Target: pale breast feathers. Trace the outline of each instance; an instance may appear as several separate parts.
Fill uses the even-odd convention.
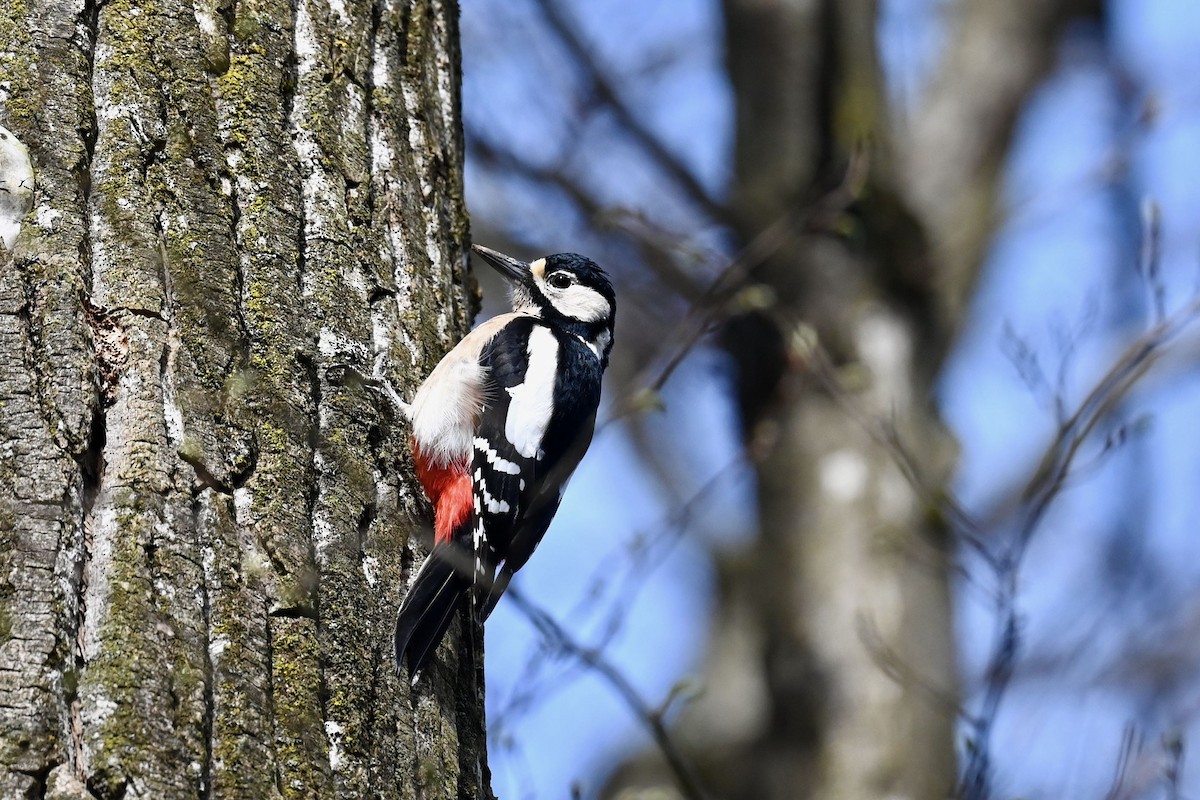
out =
[[[422,453],[436,463],[447,464],[453,461],[470,459],[473,438],[478,419],[488,400],[486,395],[487,377],[486,370],[480,363],[480,353],[504,326],[521,315],[510,313],[492,318],[473,330],[446,355],[418,390],[411,406],[413,436]]]

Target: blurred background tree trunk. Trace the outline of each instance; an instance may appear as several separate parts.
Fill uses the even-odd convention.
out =
[[[402,394],[410,391],[468,324],[476,301],[466,270],[456,4],[437,0],[326,3],[303,0],[110,1],[17,0],[0,7],[0,123],[28,147],[36,172],[35,202],[11,251],[0,255],[0,794],[10,798],[488,797],[479,635],[456,633],[428,683],[413,692],[393,676],[390,635],[396,605],[415,558],[422,502],[408,464],[403,426],[356,381],[332,380],[337,364],[368,374],[382,356]]]
[[[733,360],[744,439],[756,468],[760,535],[751,548],[722,561],[717,629],[710,650],[706,692],[685,728],[711,736],[708,778],[718,796],[744,798],[947,797],[955,792],[958,697],[950,581],[953,542],[945,502],[956,447],[933,406],[934,381],[959,325],[994,224],[995,184],[1021,104],[1049,65],[1063,24],[1084,5],[1066,0],[1002,3],[964,0],[951,15],[947,55],[912,116],[911,130],[889,118],[877,57],[876,2],[724,0],[728,66],[737,112],[733,225],[743,246],[743,275],[719,340]]]

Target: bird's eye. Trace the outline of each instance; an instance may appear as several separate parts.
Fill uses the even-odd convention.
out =
[[[547,283],[554,288],[559,289],[564,289],[571,285],[571,278],[567,273],[561,272],[556,272],[547,277]]]

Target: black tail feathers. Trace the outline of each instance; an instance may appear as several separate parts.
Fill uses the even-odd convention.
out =
[[[395,633],[395,652],[397,671],[406,661],[410,681],[415,684],[424,666],[447,631],[460,604],[467,596],[471,581],[469,575],[464,575],[451,563],[435,550],[423,564],[416,580],[400,606]]]

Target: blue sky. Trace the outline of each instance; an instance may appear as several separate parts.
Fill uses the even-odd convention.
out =
[[[1100,31],[1081,26],[1065,39],[1058,64],[1023,116],[1003,188],[1009,218],[989,255],[962,337],[940,380],[939,404],[963,445],[955,491],[977,508],[1023,477],[1054,430],[1053,403],[1023,382],[1009,355],[1016,340],[1028,347],[1048,376],[1062,371],[1068,404],[1079,399],[1124,343],[1147,323],[1148,292],[1137,276],[1136,210],[1149,197],[1162,211],[1162,271],[1169,309],[1180,306],[1200,287],[1200,5],[1192,0],[1114,0],[1109,5],[1117,71],[1099,46]],[[1002,709],[996,736],[998,788],[1004,797],[1101,797],[1111,780],[1123,731],[1133,722],[1151,744],[1172,731],[1195,736],[1200,681],[1179,676],[1158,694],[1115,671],[1121,656],[1147,647],[1200,599],[1200,450],[1195,420],[1200,403],[1200,376],[1185,365],[1169,378],[1149,385],[1123,409],[1131,441],[1063,495],[1037,533],[1021,577],[1021,603],[1031,665],[1046,661],[1054,668],[1015,685]],[[675,502],[659,493],[620,424],[604,428],[577,474],[550,535],[518,579],[525,595],[569,623],[585,642],[600,635],[612,595],[624,590],[630,542],[655,541],[663,556],[641,587],[626,623],[607,651],[652,703],[697,669],[703,655],[712,581],[704,545],[748,535],[754,524],[746,473],[736,467],[736,439],[718,357],[700,350],[667,386],[665,422],[678,439],[707,446],[687,453],[684,496],[721,472],[682,535],[659,536]],[[603,117],[578,131],[566,127],[560,104],[579,86],[565,56],[538,33],[538,16],[525,1],[463,0],[466,121],[543,165],[583,166],[605,198],[678,226],[689,218],[661,189],[661,180]],[[646,746],[649,740],[608,688],[570,662],[532,659],[538,640],[522,617],[502,602],[487,629],[487,667],[494,789],[504,799],[566,797],[575,784],[589,797],[615,758]],[[639,92],[626,98],[649,112],[650,123],[716,193],[728,179],[732,100],[722,72],[720,7],[716,0],[576,0],[570,6],[599,58]],[[890,88],[900,107],[912,107],[944,36],[932,0],[881,0],[880,40]],[[522,239],[541,239],[552,224],[561,249],[587,249],[583,227],[534,187],[497,179],[468,164],[468,199],[476,215]],[[974,687],[990,645],[991,609],[978,592],[960,586],[957,621],[965,685]],[[514,693],[532,677],[539,682],[538,700],[514,712]],[[1200,772],[1185,759],[1184,788],[1200,793]]]

